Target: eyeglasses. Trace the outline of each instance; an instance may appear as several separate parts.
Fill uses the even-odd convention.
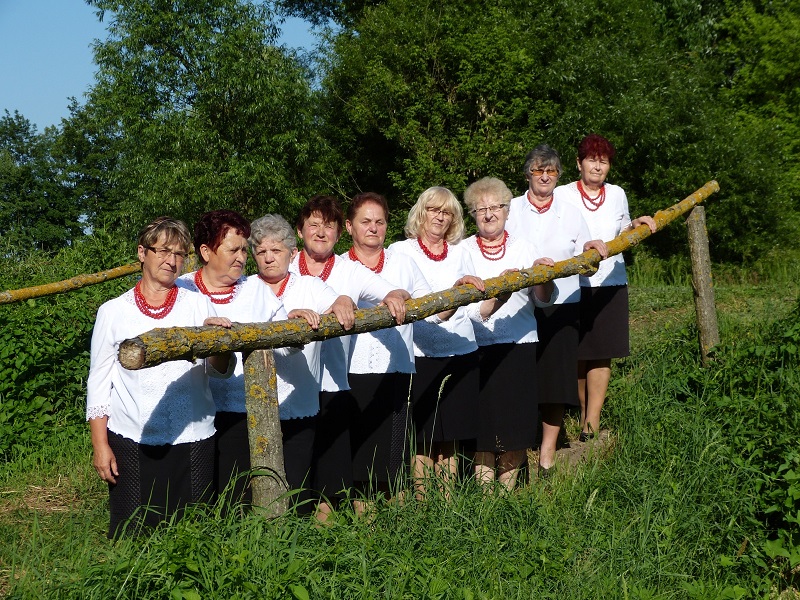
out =
[[[450,218],[454,217],[454,213],[448,210],[440,208],[430,207],[426,208],[427,212],[433,216],[439,216],[443,218]]]
[[[165,260],[174,255],[176,259],[184,260],[188,255],[188,253],[181,251],[174,251],[167,248],[157,248],[150,246],[145,246],[146,250],[150,250],[156,255],[159,260]]]
[[[494,214],[506,208],[509,204],[500,204],[498,205],[494,205],[487,207],[480,208],[472,210],[471,213],[474,216],[484,217],[487,213]]]
[[[540,168],[533,168],[529,170],[533,176],[538,177],[543,176],[541,175],[546,174],[550,177],[557,177],[559,174],[558,170],[554,168],[548,168],[544,169]]]

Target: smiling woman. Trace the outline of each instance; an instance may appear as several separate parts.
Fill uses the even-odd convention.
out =
[[[282,305],[269,288],[256,278],[249,278],[243,275],[247,254],[250,225],[240,214],[229,210],[217,210],[203,214],[195,225],[194,247],[203,265],[198,271],[182,276],[179,281],[181,285],[206,296],[216,307],[217,313],[237,322],[263,322],[286,319],[287,315]],[[239,476],[250,469],[250,454],[246,418],[243,360],[241,354],[237,353],[238,360],[232,377],[225,381],[214,381],[211,386],[217,411],[215,419],[216,437],[215,488],[218,494],[226,494],[231,501],[249,503],[252,496],[247,477]],[[276,354],[288,352],[281,348]]]

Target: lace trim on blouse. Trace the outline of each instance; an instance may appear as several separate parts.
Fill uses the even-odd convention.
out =
[[[87,407],[86,414],[86,421],[96,418],[109,417],[111,410],[111,405],[109,404],[96,406]]]

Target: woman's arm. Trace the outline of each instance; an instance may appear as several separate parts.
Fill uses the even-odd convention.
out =
[[[100,478],[104,481],[112,484],[116,484],[116,479],[119,475],[116,459],[114,454],[108,443],[108,432],[107,428],[108,416],[103,416],[89,419],[92,443],[94,452],[93,461],[93,465]]]

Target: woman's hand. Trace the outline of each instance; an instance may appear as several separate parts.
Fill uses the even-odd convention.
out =
[[[294,309],[287,314],[288,319],[305,319],[309,326],[314,330],[318,329],[320,322],[320,315],[314,311],[309,309]]]
[[[634,229],[639,226],[645,224],[649,227],[652,233],[656,233],[657,229],[657,226],[653,218],[650,216],[645,215],[633,220],[630,225],[630,229]]]
[[[100,478],[104,481],[112,484],[116,484],[116,479],[119,475],[116,459],[114,453],[107,443],[103,446],[99,445],[94,448],[93,465]]]
[[[351,329],[354,325],[355,318],[354,315],[355,305],[350,297],[346,295],[340,295],[330,308],[323,313],[326,314],[334,314],[339,322],[345,330]]]
[[[590,240],[584,244],[583,252],[587,252],[588,250],[593,249],[597,251],[603,259],[608,258],[608,250],[606,244],[601,240]]]
[[[485,286],[484,281],[480,278],[476,276],[472,275],[465,275],[459,279],[454,283],[453,287],[464,285],[472,285],[480,291],[485,291]]]
[[[542,257],[536,259],[533,264],[534,267],[540,265],[542,265],[552,267],[556,264],[555,263],[553,259],[548,257]]]
[[[410,294],[405,290],[401,289],[395,289],[385,296],[383,300],[380,304],[387,306],[387,307],[398,325],[402,325],[404,322],[406,311],[405,301],[411,298]]]
[[[232,322],[229,318],[223,317],[209,317],[204,320],[203,325],[208,326],[218,326],[226,328],[232,328]]]

